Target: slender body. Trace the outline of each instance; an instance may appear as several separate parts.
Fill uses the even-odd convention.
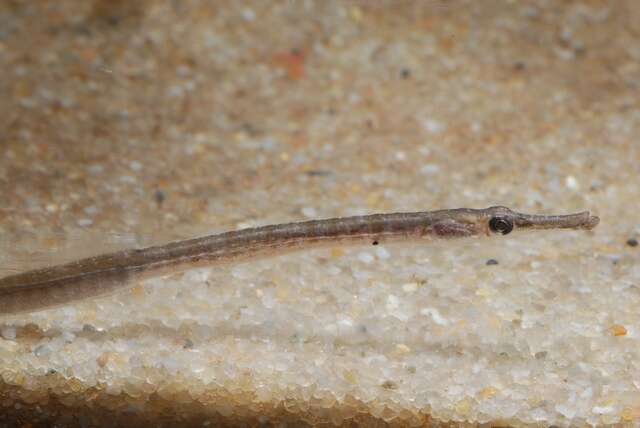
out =
[[[229,232],[140,249],[125,250],[0,278],[0,315],[34,311],[68,304],[83,299],[109,294],[125,288],[142,279],[170,274],[194,268],[224,263],[245,261],[252,258],[277,255],[289,251],[318,247],[350,244],[375,245],[391,241],[420,240],[509,234],[512,230],[541,229],[593,229],[600,220],[586,212],[560,216],[546,216],[521,214],[504,207],[493,207],[485,209],[457,209],[426,212],[379,214],[274,225]]]

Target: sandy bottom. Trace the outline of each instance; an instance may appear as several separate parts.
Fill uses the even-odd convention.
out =
[[[0,424],[29,426],[160,425],[205,426],[234,425],[453,425],[568,426],[640,424],[640,227],[637,213],[640,190],[640,2],[386,2],[86,1],[3,2],[0,6],[0,232],[0,275],[103,252],[263,224],[365,213],[506,205],[523,212],[560,214],[588,209],[603,219],[594,231],[542,231],[498,237],[359,248],[330,248],[150,280],[118,295],[20,316],[0,316]]]

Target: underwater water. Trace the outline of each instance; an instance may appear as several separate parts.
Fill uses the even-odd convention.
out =
[[[569,2],[206,1],[61,1],[4,2],[0,7],[0,198],[0,276],[98,254],[259,225],[372,213],[502,205],[532,214],[560,214],[588,210],[602,218],[594,231],[533,231],[510,235],[347,248],[340,245],[227,266],[198,269],[141,282],[121,293],[33,313],[0,315],[0,425],[259,425],[304,425],[416,426],[446,424],[533,426],[637,425],[640,420],[640,219],[640,32],[640,2]]]

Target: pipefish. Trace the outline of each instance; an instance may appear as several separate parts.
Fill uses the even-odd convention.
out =
[[[0,315],[30,312],[69,304],[81,300],[117,292],[143,279],[171,274],[198,267],[245,261],[261,257],[276,256],[291,251],[338,245],[375,245],[391,242],[488,236],[508,234],[515,230],[560,229],[593,229],[599,222],[599,218],[587,212],[565,215],[534,215],[519,213],[502,206],[496,206],[484,209],[472,209],[466,208],[408,213],[393,213],[315,220],[250,228],[139,249],[132,249],[86,258],[68,263],[29,271],[0,278]]]

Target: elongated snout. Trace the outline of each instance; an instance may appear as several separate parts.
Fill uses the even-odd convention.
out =
[[[565,215],[532,215],[517,213],[515,217],[515,223],[518,228],[541,229],[555,229],[559,228],[566,229],[580,229],[589,230],[598,225],[600,219],[596,216],[592,216],[588,211],[578,213]]]

